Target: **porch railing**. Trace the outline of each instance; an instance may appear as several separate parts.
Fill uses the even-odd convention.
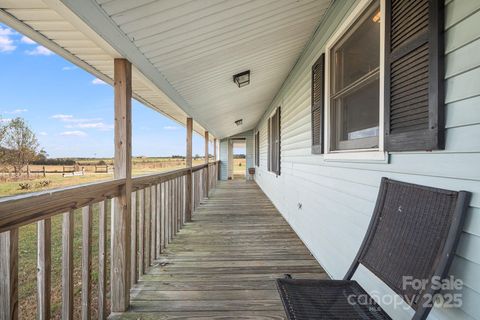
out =
[[[74,310],[74,236],[76,228],[74,216],[81,213],[81,305],[75,307],[81,308],[82,319],[98,318],[103,320],[110,314],[108,297],[112,295],[107,284],[107,273],[110,268],[113,246],[107,250],[107,244],[111,239],[107,232],[109,224],[108,215],[114,215],[112,201],[119,196],[126,183],[125,179],[114,180],[0,199],[0,319],[18,319],[18,269],[19,227],[35,223],[37,227],[37,319],[49,319],[51,314],[52,230],[52,217],[63,215],[61,245],[62,258],[61,265],[61,315],[62,319],[73,319]],[[189,208],[196,210],[200,203],[215,186],[217,181],[219,161],[188,168],[132,178],[131,207],[131,226],[125,226],[130,233],[130,286],[133,286],[159,256],[189,219]],[[94,315],[92,308],[92,246],[98,246],[98,307]],[[92,233],[94,220],[98,225],[98,243],[92,243]]]

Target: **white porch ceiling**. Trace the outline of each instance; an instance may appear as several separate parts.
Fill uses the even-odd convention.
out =
[[[329,5],[329,0],[200,0],[150,1],[96,0],[100,6],[144,56],[161,72],[172,86],[185,100],[206,125],[220,137],[229,136],[253,128],[265,111],[296,61]],[[239,89],[232,81],[232,75],[247,70],[251,70],[251,85]],[[233,122],[238,119],[243,119],[243,125],[238,127]]]
[[[98,70],[111,78],[112,66],[109,56],[102,56],[105,51],[125,57],[135,65],[138,72],[151,86],[134,91],[150,99],[161,99],[154,105],[158,110],[169,109],[169,114],[178,121],[184,123],[186,114],[193,116],[197,123],[220,138],[252,129],[270,104],[330,5],[331,0],[97,0],[32,0],[14,1],[0,0],[0,7],[17,6],[6,11],[23,21],[28,21],[33,28],[90,65],[98,64]],[[251,85],[239,89],[232,81],[232,75],[247,70],[251,70]],[[243,119],[243,125],[238,127],[233,122],[238,119]],[[84,35],[89,41],[94,36],[93,45],[85,42]],[[99,43],[108,48],[98,52]],[[72,24],[71,20],[79,19],[87,28],[78,21]],[[59,24],[60,19],[71,25]],[[57,23],[58,27],[53,29],[52,22]],[[161,93],[152,91],[151,85]],[[69,16],[73,12],[75,17]]]

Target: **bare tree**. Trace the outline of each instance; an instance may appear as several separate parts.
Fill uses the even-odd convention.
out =
[[[13,167],[16,175],[20,175],[24,167],[34,160],[37,155],[39,146],[38,140],[32,130],[28,126],[24,119],[18,117],[11,120],[5,127],[3,137],[3,141],[1,141],[1,147],[3,152],[1,161],[8,165]]]
[[[5,153],[5,149],[3,147],[3,142],[6,130],[6,126],[2,120],[1,115],[0,118],[0,165],[4,164]]]

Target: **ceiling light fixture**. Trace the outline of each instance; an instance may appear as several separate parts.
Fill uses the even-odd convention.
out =
[[[250,84],[250,70],[248,70],[234,75],[233,78],[233,80],[238,86],[240,88],[249,84]]]

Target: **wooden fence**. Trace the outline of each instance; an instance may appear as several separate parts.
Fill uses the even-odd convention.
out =
[[[106,319],[111,312],[107,308],[107,297],[117,294],[107,288],[107,262],[114,258],[113,245],[109,250],[106,245],[108,240],[107,227],[109,221],[106,217],[109,209],[113,211],[114,206],[107,203],[120,196],[126,184],[126,179],[95,183],[37,193],[11,197],[0,200],[0,319],[18,319],[18,259],[19,227],[29,224],[37,223],[37,319],[49,319],[51,315],[51,218],[58,215],[63,215],[62,238],[62,300],[61,315],[62,319],[73,319],[74,305],[74,271],[73,258],[74,252],[73,239],[75,231],[74,218],[77,209],[81,209],[82,220],[81,225],[82,240],[81,257],[82,268],[81,277],[81,309],[82,319]],[[196,210],[202,201],[217,183],[219,161],[163,173],[132,178],[131,213],[129,229],[130,243],[128,250],[130,257],[129,275],[130,280],[129,287],[135,284],[171,242],[179,230],[189,221],[190,209]],[[98,311],[94,315],[91,309],[92,301],[92,249],[93,245],[98,245]],[[94,207],[98,207],[98,243],[92,243],[92,236]]]

